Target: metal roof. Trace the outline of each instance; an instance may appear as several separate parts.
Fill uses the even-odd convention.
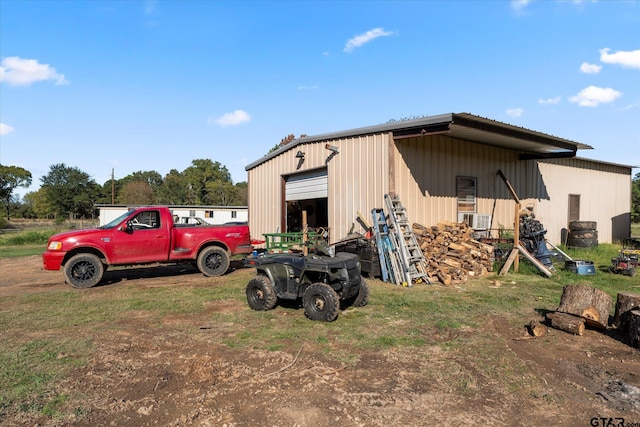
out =
[[[524,128],[466,113],[450,113],[410,120],[391,122],[384,124],[300,138],[291,142],[245,167],[247,171],[286,151],[303,144],[325,141],[371,134],[391,132],[396,140],[410,137],[440,134],[445,134],[460,139],[510,149],[519,152],[521,159],[535,159],[569,157],[575,157],[577,149],[592,149],[591,146]]]

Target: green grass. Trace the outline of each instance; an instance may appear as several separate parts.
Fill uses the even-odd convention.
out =
[[[40,255],[45,251],[47,242],[50,236],[56,233],[55,230],[32,230],[13,233],[0,234],[0,258],[19,257],[23,256]]]
[[[93,351],[90,340],[82,339],[57,340],[53,339],[33,339],[21,343],[4,341],[0,350],[0,397],[0,414],[11,405],[16,405],[23,411],[33,411],[38,412],[45,416],[51,417],[55,415],[58,407],[66,400],[65,396],[55,395],[51,387],[64,378],[67,373],[76,368],[85,364],[89,354]]]
[[[351,366],[357,364],[365,352],[390,351],[404,356],[430,359],[430,348],[437,347],[451,356],[450,374],[455,388],[466,395],[474,395],[475,369],[482,376],[498,379],[510,389],[517,391],[531,388],[526,375],[527,367],[505,352],[492,329],[484,327],[492,316],[500,317],[515,327],[521,327],[531,319],[557,307],[565,284],[583,284],[597,287],[609,293],[615,299],[618,292],[640,292],[639,279],[608,273],[607,269],[620,246],[603,244],[591,249],[562,249],[574,259],[594,261],[597,275],[585,276],[563,270],[563,262],[556,264],[557,271],[551,279],[543,277],[534,266],[521,258],[519,272],[470,281],[458,286],[422,285],[404,288],[369,279],[371,294],[369,306],[340,311],[338,320],[330,323],[313,322],[306,319],[302,309],[293,304],[279,306],[274,310],[263,312],[250,310],[246,304],[244,289],[253,271],[243,270],[224,276],[208,287],[176,286],[151,287],[118,285],[84,291],[72,289],[4,297],[0,309],[0,414],[9,410],[34,412],[52,419],[76,397],[55,394],[56,385],[74,370],[88,363],[94,351],[91,339],[106,330],[117,332],[131,326],[132,317],[144,319],[144,328],[151,328],[158,337],[199,340],[241,351],[248,349],[295,352],[302,346]],[[467,359],[460,366],[455,355],[464,354]],[[432,375],[437,378],[445,374],[436,366]],[[532,391],[543,396],[544,386],[540,385]],[[215,325],[215,334],[211,334],[207,325]],[[228,309],[217,309],[217,303]]]
[[[46,245],[20,245],[18,246],[0,246],[0,258],[10,258],[27,256],[36,255],[41,255],[46,249]]]
[[[21,232],[4,234],[0,235],[0,246],[8,246],[31,245],[46,245],[49,238],[57,232],[50,230],[31,230]]]

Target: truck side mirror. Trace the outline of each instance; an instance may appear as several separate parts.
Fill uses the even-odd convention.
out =
[[[132,233],[133,231],[133,226],[131,222],[132,221],[127,221],[120,227],[120,231],[122,231],[128,233]]]

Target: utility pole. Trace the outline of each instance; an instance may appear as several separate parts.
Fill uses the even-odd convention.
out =
[[[115,204],[115,195],[114,176],[114,168],[112,168],[111,181],[111,203],[114,204]]]

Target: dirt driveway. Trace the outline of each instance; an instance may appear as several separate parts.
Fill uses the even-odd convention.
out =
[[[582,338],[551,329],[544,338],[522,339],[523,331],[499,317],[493,317],[486,325],[495,335],[495,344],[501,353],[518,358],[527,369],[520,373],[524,386],[516,389],[481,371],[467,357],[475,348],[448,350],[436,345],[420,348],[420,355],[408,350],[361,350],[357,365],[340,363],[336,357],[329,357],[310,344],[300,345],[281,351],[236,349],[223,345],[217,328],[202,323],[202,313],[198,317],[187,314],[165,318],[161,336],[144,316],[121,319],[114,330],[92,338],[96,354],[90,362],[59,383],[56,393],[82,397],[81,412],[63,419],[34,418],[26,413],[0,414],[1,425],[154,426],[395,426],[476,425],[509,426],[557,425],[580,426],[621,425],[640,426],[640,352],[619,341],[615,335],[588,330]],[[13,259],[0,259],[0,301],[19,294],[69,291],[60,273],[41,270],[39,256]],[[167,276],[180,275],[181,286],[203,286],[211,280],[185,267],[142,269],[136,275],[112,277],[121,286],[169,287]],[[208,309],[216,312],[246,309],[237,299],[214,302]],[[526,384],[544,382],[546,392],[527,391]],[[465,371],[468,384],[461,388],[457,373]],[[252,271],[239,269],[230,274],[252,276]],[[185,324],[198,325],[189,330]],[[474,331],[460,331],[471,336]]]

